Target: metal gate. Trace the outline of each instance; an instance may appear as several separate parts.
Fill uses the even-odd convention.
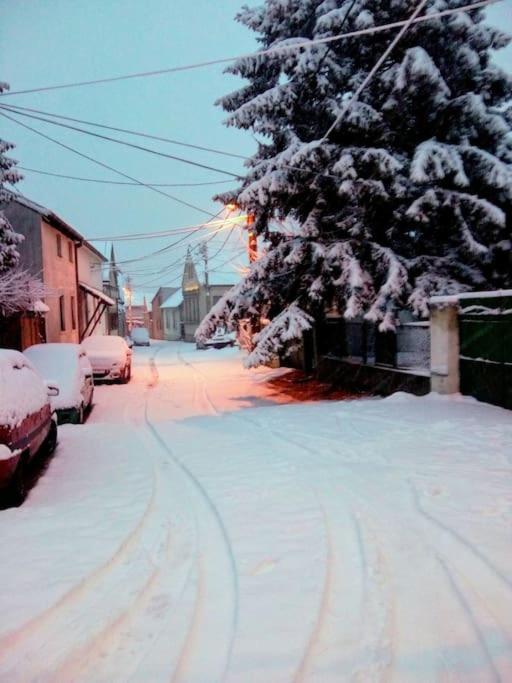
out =
[[[460,300],[461,308],[459,319],[460,349],[460,389],[463,394],[471,395],[482,401],[507,408],[512,410],[512,296],[481,296],[473,298],[464,298]]]

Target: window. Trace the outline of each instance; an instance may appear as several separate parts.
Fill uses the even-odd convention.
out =
[[[76,328],[75,304],[75,297],[71,295],[71,317],[72,329],[75,330]]]
[[[166,329],[171,329],[171,320],[172,312],[168,310],[166,310],[165,313],[165,323]]]
[[[74,246],[73,242],[69,241],[68,242],[68,254],[69,260],[72,264],[74,260]]]
[[[62,239],[60,234],[57,234],[56,237],[57,255],[60,257],[62,257]]]
[[[173,313],[173,329],[176,330],[178,326],[177,325],[178,312],[176,311],[174,312]]]
[[[65,299],[63,294],[59,297],[59,301],[60,323],[60,327],[61,331],[65,331],[66,329],[65,314]]]

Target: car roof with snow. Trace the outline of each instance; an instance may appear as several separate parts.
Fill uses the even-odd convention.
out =
[[[34,368],[31,362],[21,353],[14,350],[0,349],[0,425],[14,428],[23,421],[27,416],[40,410],[49,402],[47,388],[43,380]]]
[[[117,348],[126,348],[126,341],[122,337],[114,335],[93,335],[82,340],[82,345],[87,351],[89,348],[98,350],[104,348],[108,349]]]

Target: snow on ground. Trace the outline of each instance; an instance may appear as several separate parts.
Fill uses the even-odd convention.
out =
[[[257,683],[366,681],[471,681],[512,681],[512,413],[467,399],[417,398],[399,393],[387,399],[283,405],[287,400],[265,381],[284,370],[244,371],[237,350],[199,351],[183,343],[155,343],[150,349],[135,349],[133,381],[128,385],[96,387],[96,405],[86,426],[62,426],[57,454],[22,508],[0,512],[0,615],[0,681],[116,682]]]

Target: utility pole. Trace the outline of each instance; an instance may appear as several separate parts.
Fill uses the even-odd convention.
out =
[[[126,278],[125,292],[128,300],[128,332],[131,333],[133,324],[132,311],[132,281],[130,276],[128,275]]]
[[[257,237],[253,227],[255,220],[254,214],[248,214],[247,218],[248,244],[248,253],[249,263],[256,261],[258,256],[258,252]]]
[[[205,291],[206,289],[206,307],[208,313],[211,307],[211,297],[209,281],[208,258],[208,246],[206,242],[202,242],[200,251],[204,262]]]

